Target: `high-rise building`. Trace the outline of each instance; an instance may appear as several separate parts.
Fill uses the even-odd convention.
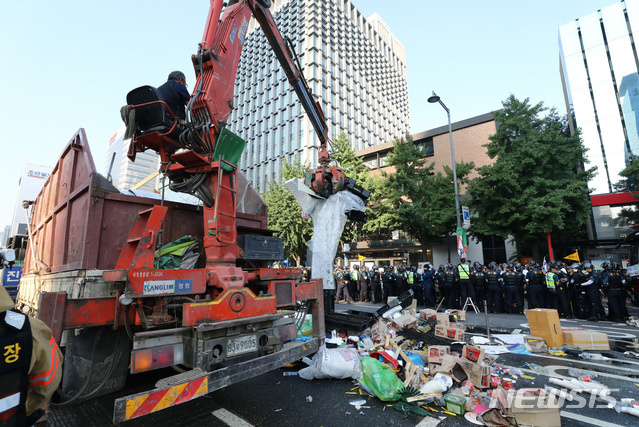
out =
[[[633,222],[627,212],[637,212],[636,201],[628,191],[625,179],[618,174],[639,154],[639,60],[635,41],[639,34],[639,0],[623,0],[559,27],[560,68],[571,129],[580,128],[590,164],[586,167],[597,166],[597,174],[589,183],[593,210],[591,239],[622,239],[632,229]]]
[[[133,162],[128,159],[127,154],[130,140],[123,140],[126,125],[122,124],[110,139],[108,143],[107,153],[104,166],[104,177],[108,176],[110,170],[110,176],[114,186],[121,191],[129,190],[159,169],[159,157],[154,151],[150,150],[136,154],[136,161]],[[140,190],[153,192],[156,187],[156,179],[151,179],[150,181],[139,187]]]
[[[376,13],[366,20],[349,0],[330,0],[323,2],[308,0],[274,0],[270,10],[282,34],[290,39],[314,96],[320,103],[328,122],[331,139],[343,132],[348,136],[354,151],[387,142],[410,131],[409,107],[405,53],[404,47]],[[269,182],[279,182],[282,159],[290,161],[297,159],[304,163],[316,164],[318,140],[312,126],[256,21],[252,19],[239,64],[235,89],[235,110],[229,118],[229,128],[248,142],[239,164],[240,169],[259,191],[265,191]]]

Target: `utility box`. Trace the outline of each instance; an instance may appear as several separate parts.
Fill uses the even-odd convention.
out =
[[[283,242],[279,237],[252,235],[238,235],[238,245],[244,252],[243,260],[267,260],[278,261],[284,259]]]

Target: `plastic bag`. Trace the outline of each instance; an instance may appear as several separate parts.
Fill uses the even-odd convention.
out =
[[[394,370],[383,363],[371,357],[360,357],[362,375],[360,382],[366,390],[370,392],[383,401],[396,401],[400,399],[400,391],[404,388],[404,384],[397,376]]]
[[[328,349],[323,345],[312,359],[304,358],[303,361],[310,365],[298,371],[298,375],[306,380],[331,378],[342,379],[347,378],[358,379],[362,376],[358,351],[352,348],[332,349]]]

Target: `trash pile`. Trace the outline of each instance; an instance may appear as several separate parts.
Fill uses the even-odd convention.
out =
[[[399,411],[437,418],[460,416],[477,425],[504,425],[561,426],[560,411],[564,401],[572,401],[575,392],[603,399],[610,395],[610,389],[597,381],[595,373],[571,369],[569,381],[534,363],[526,363],[520,368],[509,367],[496,363],[501,353],[572,355],[591,360],[604,360],[605,356],[583,350],[597,350],[608,345],[607,336],[603,338],[595,332],[577,328],[558,333],[562,336],[561,346],[553,346],[560,341],[529,335],[493,335],[501,341],[497,345],[486,337],[474,336],[466,340],[465,311],[449,310],[442,313],[429,309],[418,311],[408,308],[378,318],[374,325],[361,336],[339,336],[335,330],[312,359],[302,359],[308,366],[298,371],[299,376],[308,380],[327,378],[353,379],[356,386],[346,394],[361,395],[350,402],[359,410],[366,407],[363,397],[369,395],[389,404]],[[552,325],[552,313],[531,313],[528,317],[532,331],[537,330],[544,334],[548,328],[536,328],[536,323]],[[639,416],[638,402],[625,402],[621,399],[608,408]],[[518,388],[528,380],[535,380],[529,373],[551,376],[544,388]]]

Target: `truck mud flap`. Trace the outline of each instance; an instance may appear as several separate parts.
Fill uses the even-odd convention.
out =
[[[199,370],[190,371],[168,378],[159,381],[156,385],[156,389],[115,399],[113,420],[114,424],[123,422],[183,403],[208,394],[232,384],[260,375],[301,359],[318,351],[319,347],[319,339],[313,339],[305,342],[291,342],[284,344],[283,349],[275,353],[241,362],[210,372],[203,372]]]
[[[87,328],[77,335],[69,331],[64,357],[63,377],[58,392],[62,403],[81,402],[81,401],[117,391],[123,388],[127,377],[131,346],[130,342],[123,329],[115,331],[111,326]]]

